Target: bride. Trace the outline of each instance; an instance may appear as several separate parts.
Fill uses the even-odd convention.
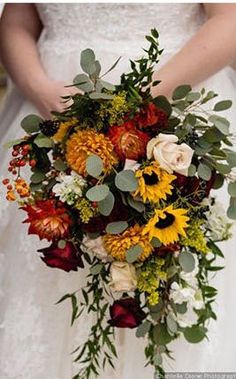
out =
[[[235,34],[236,30],[236,4],[176,4],[146,3],[50,4],[6,4],[0,24],[0,49],[1,59],[12,80],[0,118],[1,145],[21,135],[20,120],[27,114],[36,112],[49,119],[51,110],[62,111],[64,106],[59,95],[66,95],[74,93],[73,87],[65,88],[80,70],[79,57],[82,49],[89,47],[95,51],[105,71],[122,53],[121,63],[106,79],[116,81],[121,72],[128,70],[128,58],[139,57],[142,53],[140,48],[144,43],[144,37],[154,26],[160,31],[160,41],[165,50],[154,77],[163,81],[153,91],[153,95],[162,94],[169,96],[174,88],[180,84],[189,83],[194,86],[212,89],[224,98],[231,98],[234,102],[233,109],[225,115],[232,120],[235,129],[236,107],[236,74],[232,66],[236,56]],[[71,352],[78,342],[85,338],[90,323],[85,317],[72,329],[69,324],[70,314],[69,304],[53,305],[63,294],[76,290],[85,279],[80,272],[68,274],[47,268],[35,253],[39,245],[35,237],[26,237],[26,228],[21,223],[23,215],[5,201],[1,189],[0,216],[0,269],[1,273],[0,352],[0,378],[5,379],[71,379],[76,370],[72,363]],[[217,314],[219,319],[210,327],[209,340],[195,346],[181,340],[175,342],[172,347],[177,361],[165,362],[166,370],[170,372],[188,371],[203,372],[209,371],[236,372],[235,348],[236,334],[235,322],[236,308],[234,285],[236,260],[234,249],[235,239],[224,246],[226,258],[226,270],[218,275],[216,286],[219,290]],[[118,332],[119,359],[116,364],[116,372],[108,371],[100,379],[134,379],[152,378],[152,370],[144,367],[143,341],[136,340],[132,330]],[[1,149],[1,176],[6,177],[8,153]],[[224,190],[221,197],[224,203],[225,197]]]

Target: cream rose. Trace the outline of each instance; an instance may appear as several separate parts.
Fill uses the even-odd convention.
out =
[[[115,292],[124,292],[133,291],[136,289],[137,283],[137,278],[136,271],[134,265],[130,264],[126,262],[120,262],[116,261],[111,264],[110,270],[111,280],[109,284],[110,288]]]
[[[81,247],[82,250],[84,251],[88,251],[88,253],[94,254],[96,257],[104,262],[107,262],[112,261],[112,257],[108,255],[107,251],[105,250],[102,237],[99,237],[94,239],[88,238],[86,235],[83,239],[83,243]]]
[[[170,173],[174,171],[183,175],[188,176],[188,169],[191,163],[193,154],[194,153],[193,149],[184,143],[180,144],[177,144],[178,140],[178,136],[165,134],[160,133],[158,136],[150,140],[147,145],[147,158],[149,159],[153,158],[159,163],[160,167]]]

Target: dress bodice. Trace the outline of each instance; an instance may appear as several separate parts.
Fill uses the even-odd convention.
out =
[[[64,53],[75,48],[80,50],[89,46],[95,48],[96,50],[101,49],[108,51],[114,48],[122,53],[129,52],[133,50],[137,52],[144,43],[144,36],[149,33],[151,28],[156,27],[160,33],[160,41],[167,52],[171,52],[186,41],[197,29],[202,22],[203,18],[203,13],[200,4],[196,3],[179,4],[149,3],[75,3],[71,4],[61,3],[42,3],[36,5],[44,27],[43,39],[45,47],[52,48],[59,53]]]

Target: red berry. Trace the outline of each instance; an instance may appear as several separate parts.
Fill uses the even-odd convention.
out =
[[[12,156],[15,157],[19,155],[18,151],[14,150],[12,152]]]
[[[15,175],[17,174],[17,170],[13,169],[15,170],[12,170],[12,174]]]
[[[92,202],[92,206],[93,208],[97,208],[98,207],[98,203],[96,202]]]
[[[33,159],[29,161],[29,165],[32,167],[34,167],[36,164],[37,163],[35,159]]]
[[[9,183],[9,179],[6,178],[2,180],[3,185],[7,185]]]
[[[26,144],[25,146],[24,144],[22,148],[24,152],[28,152],[30,149],[30,145]]]
[[[12,190],[13,188],[13,186],[9,184],[8,186],[7,184],[7,190]]]
[[[20,160],[19,163],[20,167],[24,167],[26,164],[27,163],[23,160]]]
[[[16,160],[14,159],[9,162],[10,166],[15,166],[16,162]]]
[[[8,170],[10,172],[14,169],[11,167],[9,167]]]
[[[20,149],[20,145],[16,145],[12,148],[17,151]]]

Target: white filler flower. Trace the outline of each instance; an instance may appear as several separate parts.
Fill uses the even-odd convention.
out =
[[[70,175],[66,175],[65,173],[60,173],[60,174],[58,178],[57,177],[58,183],[54,185],[53,189],[52,189],[55,194],[62,202],[66,202],[69,206],[75,203],[77,199],[81,197],[83,188],[87,186],[87,184],[83,177],[72,171]]]

